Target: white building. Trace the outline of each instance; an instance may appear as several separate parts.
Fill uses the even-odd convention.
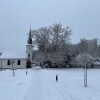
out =
[[[1,56],[0,57],[0,68],[7,68],[12,69],[12,63],[10,62],[14,61],[13,65],[14,67],[14,69],[21,68],[25,68],[26,66],[26,61],[27,57],[25,52],[20,52],[16,51],[18,52],[14,51],[3,51]]]
[[[8,51],[3,51],[1,56],[0,57],[0,68],[5,69],[11,69],[15,68],[13,69],[26,68],[31,68],[32,66],[32,53],[33,49],[32,40],[31,34],[31,30],[30,28],[29,36],[26,47],[26,51],[20,52],[22,51],[18,52],[20,51],[10,51],[6,50]],[[12,65],[13,62],[13,67]]]

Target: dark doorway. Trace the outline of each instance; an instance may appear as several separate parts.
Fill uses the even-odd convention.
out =
[[[20,60],[18,60],[17,65],[20,65]]]
[[[31,60],[27,61],[26,66],[26,68],[31,68],[32,66],[31,65],[31,61],[29,61]]]
[[[10,60],[8,60],[7,65],[10,65]]]

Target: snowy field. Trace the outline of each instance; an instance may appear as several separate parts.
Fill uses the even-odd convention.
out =
[[[88,69],[88,85],[85,89],[84,84],[84,70],[82,69],[60,69],[62,70],[56,69],[45,69],[33,68],[35,69],[30,69],[29,68],[28,73],[26,76],[26,71],[25,69],[15,70],[15,77],[13,77],[13,75],[12,70],[10,70],[0,71],[0,100],[99,100],[100,98],[100,69]],[[55,77],[57,74],[59,78],[58,82],[55,81]]]
[[[24,69],[22,70],[15,70],[15,77],[13,77],[13,75],[12,70],[10,70],[0,71],[0,100],[24,100],[25,94],[26,96],[26,91],[27,91],[32,81],[32,75],[33,71],[32,70],[28,70],[28,74],[26,76],[26,70]]]

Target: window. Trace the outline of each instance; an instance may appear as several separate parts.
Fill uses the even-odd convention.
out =
[[[7,65],[10,65],[10,60],[8,60]]]
[[[20,65],[20,60],[18,60],[17,65]]]

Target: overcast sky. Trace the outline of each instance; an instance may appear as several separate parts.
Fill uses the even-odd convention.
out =
[[[70,27],[73,31],[73,36],[72,34],[71,39],[72,43],[76,43],[80,41],[80,37],[81,38],[85,37],[86,39],[99,38],[100,38],[100,0],[0,0],[0,49],[8,49],[25,50],[26,46],[27,38],[27,33],[29,32],[30,26],[31,24],[31,28],[34,29],[40,28],[42,26],[48,26],[58,22],[60,22],[65,26],[70,26]]]

